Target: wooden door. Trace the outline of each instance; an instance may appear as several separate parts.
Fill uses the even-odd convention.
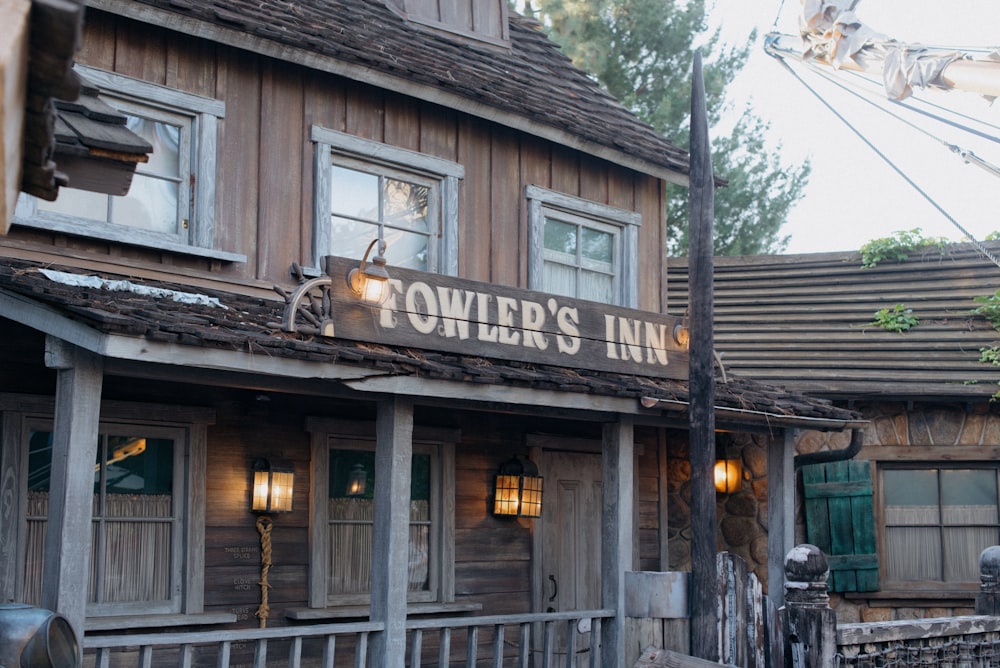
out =
[[[545,478],[545,489],[543,517],[541,524],[541,561],[540,565],[541,611],[567,611],[600,608],[601,536],[602,496],[601,485],[601,454],[547,450],[542,450],[541,471]],[[577,650],[586,650],[586,636],[577,637]],[[559,649],[565,646],[564,638],[559,644]]]

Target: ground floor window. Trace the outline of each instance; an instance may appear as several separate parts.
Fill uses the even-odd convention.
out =
[[[941,466],[883,468],[881,473],[885,553],[884,567],[887,581],[903,583],[923,582],[934,583],[979,583],[979,557],[984,548],[1000,543],[1000,514],[998,510],[998,484],[996,466],[945,468]]]
[[[314,418],[307,423],[313,435],[312,472],[314,482],[310,558],[310,606],[316,608],[370,604],[372,563],[379,557],[373,553],[375,491],[380,482],[376,477],[375,459],[376,447],[392,447],[375,443],[374,424]],[[408,504],[409,526],[407,587],[409,602],[441,603],[454,601],[454,449],[457,436],[454,430],[414,427]]]
[[[102,404],[93,469],[74,473],[92,479],[90,543],[81,541],[80,550],[88,550],[87,618],[203,613],[205,478],[207,427],[214,419],[212,410],[114,402]],[[42,599],[46,535],[53,487],[54,403],[51,399],[0,394],[0,423],[2,430],[0,461],[7,462],[4,474],[22,482],[8,499],[20,520],[1,523],[0,538],[11,547],[2,552],[11,556],[8,579],[0,580],[4,598],[39,605]]]

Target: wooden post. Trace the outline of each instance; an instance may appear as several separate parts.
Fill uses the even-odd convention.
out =
[[[981,589],[975,599],[975,614],[980,615],[1000,616],[1000,546],[992,546],[985,549],[981,554],[979,562],[981,585]]]
[[[808,544],[801,544],[790,550],[785,559],[785,606],[780,609],[785,637],[785,665],[789,668],[816,668],[822,666],[834,666],[834,658],[837,650],[836,637],[836,614],[828,605],[827,580],[829,573],[828,560],[818,547]]]
[[[379,556],[372,561],[371,580],[371,620],[385,623],[385,631],[374,636],[372,651],[372,666],[379,668],[403,668],[406,650],[406,621],[410,494],[412,455],[413,410],[412,403],[398,398],[389,398],[379,402],[376,421],[376,435],[373,554]]]
[[[715,456],[713,296],[713,253],[714,183],[711,162],[704,86],[700,53],[696,52],[693,65],[690,134],[690,266],[689,271],[690,335],[690,427],[692,558],[691,615],[691,650],[693,656],[714,661],[719,659],[719,642],[716,576],[716,504],[713,474]]]
[[[633,425],[630,419],[623,418],[618,422],[604,425],[602,455],[602,486],[603,502],[602,507],[601,606],[615,609],[615,617],[601,625],[601,665],[615,668],[625,660],[625,572],[631,570],[632,561],[633,477]]]
[[[78,643],[82,645],[90,569],[94,466],[97,457],[103,368],[101,357],[50,336],[46,340],[45,363],[57,371],[51,474],[41,597],[41,606],[62,613],[73,627]]]
[[[797,430],[788,429],[771,439],[768,450],[767,470],[768,474],[768,595],[775,607],[781,607],[784,603],[784,557],[794,546],[795,482],[794,473],[794,453]]]

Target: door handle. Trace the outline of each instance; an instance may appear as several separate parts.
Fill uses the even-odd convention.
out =
[[[553,586],[553,590],[551,595],[548,599],[549,602],[555,601],[558,593],[558,584],[556,578],[551,573],[548,577],[549,581],[551,581]]]

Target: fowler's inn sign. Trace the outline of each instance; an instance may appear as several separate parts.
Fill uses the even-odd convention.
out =
[[[304,282],[288,297],[282,328],[289,332],[507,360],[686,380],[688,373],[688,352],[678,341],[686,338],[681,318],[554,295],[388,266],[390,294],[379,306],[365,304],[350,290],[346,275],[358,266],[358,260],[329,256],[324,259],[325,275]]]

